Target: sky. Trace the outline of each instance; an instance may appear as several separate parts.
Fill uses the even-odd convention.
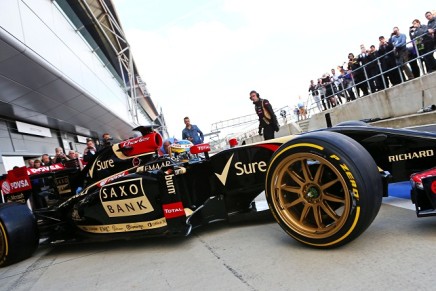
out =
[[[398,26],[401,32],[407,34],[414,18],[426,23],[425,12],[436,9],[433,2],[423,0],[405,5],[397,1],[369,0],[360,3],[355,1],[301,1],[297,3],[285,0],[113,0],[115,7],[141,77],[146,83],[153,102],[164,114],[170,136],[180,138],[184,127],[183,118],[189,116],[192,124],[196,124],[205,133],[209,133],[214,123],[254,113],[254,106],[249,99],[249,92],[254,89],[264,98],[269,100],[275,110],[287,106],[293,109],[300,99],[307,102],[310,79],[316,79],[345,62],[349,53],[360,54],[360,44],[378,46],[378,37],[382,35],[389,37],[394,26]],[[231,134],[257,127],[257,122],[243,127],[223,130],[220,136]]]

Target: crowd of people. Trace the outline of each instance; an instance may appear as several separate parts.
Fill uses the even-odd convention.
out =
[[[360,53],[356,56],[352,53],[348,53],[348,61],[335,69],[331,69],[331,73],[325,73],[315,82],[311,80],[308,90],[313,98],[316,107],[320,112],[367,95],[421,76],[420,62],[428,74],[436,70],[436,62],[433,53],[435,49],[436,42],[434,35],[436,28],[436,16],[434,12],[427,11],[425,15],[428,24],[424,24],[419,20],[414,18],[409,29],[409,37],[411,42],[407,44],[407,36],[396,26],[387,40],[384,36],[379,36],[378,50],[374,44],[368,50],[364,44],[360,45]]]
[[[73,150],[69,150],[67,155],[65,154],[62,147],[55,147],[55,154],[52,156],[46,153],[42,155],[40,159],[34,159],[27,160],[28,167],[36,169],[46,166],[50,166],[54,164],[63,163],[72,160],[77,160],[81,162],[79,164],[85,165],[99,150],[112,145],[111,141],[112,137],[108,133],[104,133],[102,137],[102,141],[99,146],[96,146],[92,138],[88,138],[86,141],[86,147],[82,155],[77,151]]]
[[[58,163],[64,163],[65,161],[72,160],[79,158],[79,153],[73,150],[69,150],[68,154],[64,153],[62,148],[60,147],[56,147],[55,150],[55,155],[51,158],[49,154],[43,154],[40,159],[31,160],[33,159],[28,160],[28,167],[37,169],[44,166],[49,166]]]

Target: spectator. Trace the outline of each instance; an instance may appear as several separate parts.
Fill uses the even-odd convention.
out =
[[[335,69],[331,69],[331,78],[334,94],[336,94],[336,96],[335,103],[337,99],[341,105],[342,103],[343,105],[341,97],[343,97],[344,96],[342,90],[343,90],[342,85],[342,80],[339,78],[340,74],[338,73],[336,73]]]
[[[75,163],[75,166],[80,168],[81,169],[82,169],[85,163],[84,163],[83,159],[80,158],[80,154],[77,152],[73,150],[69,150],[67,157],[72,161],[77,160]]]
[[[95,155],[97,151],[97,150],[94,143],[92,139],[88,138],[87,141],[87,146],[84,151],[83,158],[84,162],[89,162]]]
[[[297,119],[297,121],[300,121],[300,114],[299,116],[300,110],[299,112],[298,106],[295,106],[294,111],[294,113]]]
[[[353,82],[351,70],[347,71],[345,71],[342,67],[340,71],[341,72],[340,79],[341,77],[343,81],[342,83],[346,90],[347,94],[347,103],[356,99],[353,89],[354,82]]]
[[[70,159],[66,156],[61,147],[57,147],[56,149],[55,147],[55,155],[54,160],[53,158],[54,163],[62,163]]]
[[[354,61],[351,62],[352,72],[353,70],[353,76],[356,88],[357,95],[360,96],[360,91],[362,91],[363,96],[369,95],[367,79],[366,67],[364,67],[369,61],[368,57],[368,53],[363,43],[360,47],[361,51],[357,58],[354,59],[354,54],[353,57]]]
[[[376,49],[374,45],[371,45],[368,54],[368,58],[369,62],[367,66],[368,80],[370,85],[371,91],[372,92],[383,90],[385,87],[383,83],[382,77],[380,75],[380,69],[377,58],[379,57],[378,51]]]
[[[41,157],[41,166],[49,166],[53,164],[53,162],[51,158],[50,158],[48,154],[43,154]]]
[[[390,41],[394,47],[394,55],[396,59],[396,65],[401,67],[409,80],[413,79],[414,77],[412,72],[407,63],[408,61],[408,52],[406,46],[406,35],[401,33],[400,32],[398,27],[394,27],[391,36]]]
[[[389,82],[393,85],[401,84],[400,76],[398,70],[394,69],[396,65],[396,61],[394,56],[392,52],[393,50],[393,46],[391,43],[387,42],[384,36],[379,36],[379,53],[381,57],[381,64],[384,75],[386,86],[388,86]]]
[[[68,157],[70,160],[79,159],[79,153],[73,150],[69,150],[67,158]]]
[[[198,126],[191,124],[190,121],[189,117],[185,117],[184,119],[185,127],[182,131],[182,139],[186,139],[192,142],[194,145],[202,143],[204,140],[204,136],[202,132],[198,127]]]
[[[34,160],[30,159],[29,161],[28,159],[28,168],[33,168],[34,166]]]
[[[321,102],[320,94],[318,89],[316,85],[313,80],[310,81],[309,92],[311,92],[313,98],[320,113],[322,111]]]
[[[317,82],[316,88],[319,93],[322,104],[324,110],[328,110],[327,109],[325,102],[325,89],[322,85],[322,80],[320,77]]]
[[[307,112],[306,107],[304,103],[301,99],[301,96],[299,96],[299,100],[298,104],[299,114],[300,115],[302,120],[308,119],[307,118]]]
[[[410,66],[413,74],[415,77],[416,78],[421,76],[421,73],[420,68],[418,62],[418,56],[417,54],[415,45],[411,44],[412,45],[408,45],[407,48],[409,55],[409,60],[411,60],[409,63]]]
[[[287,119],[286,117],[287,113],[286,110],[282,110],[284,109],[280,110],[280,116],[281,116],[283,120],[283,124],[286,124],[287,123]]]
[[[419,55],[423,56],[427,73],[430,73],[436,70],[436,62],[434,58],[433,53],[431,53],[434,49],[434,42],[429,31],[431,31],[416,18],[412,23],[413,27],[410,28],[410,32],[416,45],[418,49]]]
[[[436,43],[436,42],[434,39],[434,33],[436,29],[436,17],[429,11],[425,13],[425,16],[428,21],[427,27],[428,29],[429,34],[432,36],[433,44],[434,46]]]
[[[112,142],[111,142],[113,139],[110,135],[109,133],[104,133],[102,136],[102,142],[101,149],[103,148],[112,146]]]
[[[327,105],[329,109],[332,108],[336,106],[336,104],[333,93],[333,88],[330,76],[327,74],[323,74],[322,78],[321,83],[325,91],[325,98],[327,102]]]
[[[254,90],[250,92],[250,99],[255,106],[255,111],[259,118],[259,127],[258,131],[259,135],[263,135],[265,140],[274,139],[274,132],[279,130],[278,122],[275,114],[270,103],[267,99],[262,99],[259,94]]]
[[[41,167],[42,165],[42,164],[41,160],[37,159],[35,161],[34,159],[34,164],[33,168],[37,169]]]

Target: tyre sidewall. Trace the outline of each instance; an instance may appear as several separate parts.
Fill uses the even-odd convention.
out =
[[[1,243],[5,245],[4,252],[0,254],[0,267],[5,266],[24,259],[30,257],[37,247],[39,242],[39,238],[37,226],[35,218],[32,212],[25,204],[11,203],[0,205],[0,230],[2,233],[2,241]]]

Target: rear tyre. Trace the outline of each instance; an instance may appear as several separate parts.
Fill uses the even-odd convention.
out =
[[[38,246],[39,241],[37,225],[33,214],[25,204],[11,203],[6,203],[1,205],[0,206],[0,267],[6,266],[15,262],[23,260],[31,256]]]
[[[372,156],[358,143],[352,139],[339,133],[327,132],[316,132],[302,135],[281,146],[273,155],[267,171],[266,182],[266,197],[270,208],[279,225],[292,237],[304,244],[319,248],[331,248],[343,245],[358,237],[372,222],[380,209],[383,192],[382,187],[382,180]]]

